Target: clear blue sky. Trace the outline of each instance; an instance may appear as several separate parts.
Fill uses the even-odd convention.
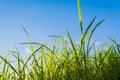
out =
[[[0,54],[6,54],[7,50],[12,49],[16,46],[21,49],[25,47],[22,46],[18,44],[21,42],[25,42],[28,41],[28,40],[23,30],[22,29],[21,25],[24,25],[30,35],[32,40],[38,42],[43,43],[51,41],[51,38],[48,37],[48,35],[62,35],[62,36],[66,35],[65,27],[66,29],[67,27],[74,41],[78,41],[80,37],[80,31],[78,18],[77,5],[77,0],[0,0],[0,46]],[[83,17],[83,22],[84,28],[87,26],[94,16],[97,16],[97,18],[96,22],[104,18],[108,18],[107,19],[96,31],[93,37],[93,40],[96,39],[101,43],[107,42],[108,39],[106,37],[107,35],[111,36],[115,36],[118,41],[120,41],[120,35],[119,37],[120,31],[119,32],[120,28],[120,0],[81,0],[81,5]]]

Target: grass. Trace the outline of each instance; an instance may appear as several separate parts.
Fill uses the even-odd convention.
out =
[[[95,16],[86,29],[83,29],[82,22],[82,16],[80,8],[80,0],[78,0],[78,11],[80,24],[80,28],[81,32],[79,44],[75,43],[72,39],[68,30],[66,28],[67,37],[69,40],[70,44],[67,42],[66,37],[62,36],[51,36],[49,37],[54,37],[56,40],[52,48],[48,45],[50,44],[42,44],[30,41],[29,42],[21,43],[22,44],[30,45],[31,49],[32,52],[30,56],[29,55],[25,61],[20,55],[19,51],[14,51],[10,50],[8,55],[4,56],[6,57],[0,56],[0,80],[120,80],[120,46],[116,41],[109,37],[108,37],[112,43],[112,45],[108,45],[101,49],[96,48],[95,43],[96,42],[91,43],[91,39],[93,34],[96,29],[105,19],[104,19],[100,21],[92,28],[92,24],[93,24],[96,18]],[[25,28],[23,26],[23,29],[30,40],[29,35]],[[13,61],[10,60],[10,56],[14,57],[14,61]],[[37,48],[35,48],[34,45],[37,46],[39,47]],[[13,62],[14,62],[14,66],[13,63]]]

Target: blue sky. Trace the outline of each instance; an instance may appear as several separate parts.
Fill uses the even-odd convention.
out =
[[[24,48],[23,46],[18,44],[21,42],[25,42],[28,41],[28,40],[21,26],[24,25],[27,30],[32,40],[37,42],[42,43],[48,42],[53,40],[55,40],[48,37],[50,35],[60,35],[65,36],[66,34],[65,28],[69,28],[68,29],[74,41],[79,41],[80,36],[80,32],[78,16],[77,7],[77,0],[0,0],[0,46],[0,54],[6,54],[7,50],[16,48],[15,47],[15,46],[21,49]],[[120,40],[119,36],[120,32],[119,33],[120,25],[120,0],[81,0],[81,6],[83,18],[83,24],[85,29],[94,16],[97,16],[97,18],[95,22],[96,23],[100,20],[104,18],[107,18],[107,20],[98,28],[93,36],[93,40],[96,39],[102,44],[105,42],[108,42],[108,39],[106,37],[107,35],[111,36],[115,36],[115,37],[119,42]]]

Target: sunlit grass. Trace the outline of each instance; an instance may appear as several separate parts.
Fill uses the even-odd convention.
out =
[[[82,17],[80,9],[80,0],[78,0],[78,9],[80,24],[81,35],[80,36],[79,44],[75,43],[72,39],[68,30],[67,28],[66,31],[67,37],[61,36],[51,36],[49,37],[53,37],[56,39],[52,47],[48,44],[41,44],[36,42],[32,42],[26,29],[23,26],[23,29],[25,32],[30,41],[29,42],[19,43],[25,45],[29,45],[31,49],[31,54],[24,60],[20,55],[21,53],[17,51],[10,50],[6,56],[4,57],[0,56],[0,80],[119,80],[120,78],[120,46],[116,41],[109,37],[108,37],[112,43],[114,45],[107,45],[105,49],[104,47],[100,49],[99,50],[96,46],[94,41],[92,44],[91,39],[93,34],[96,29],[105,19],[102,20],[97,23],[94,26],[92,25],[96,19],[96,17],[93,18],[86,29],[83,29],[82,22]],[[14,61],[11,61],[11,55],[14,59]],[[67,38],[69,41],[69,42],[65,39]],[[35,46],[38,46],[38,48],[35,48]]]

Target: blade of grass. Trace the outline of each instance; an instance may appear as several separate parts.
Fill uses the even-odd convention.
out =
[[[78,15],[80,23],[80,26],[81,34],[83,34],[83,30],[82,19],[82,15],[80,3],[80,0],[77,0],[78,6]]]
[[[89,54],[88,51],[89,51],[89,47],[92,36],[94,32],[99,25],[105,21],[105,19],[102,20],[96,24],[94,28],[92,30],[89,37],[87,45],[87,54]]]
[[[15,68],[12,66],[13,65],[9,63],[5,58],[0,55],[0,58],[9,66],[10,66],[11,69],[18,75],[19,75]]]
[[[83,46],[83,50],[85,54],[84,43],[84,41],[90,28],[96,18],[95,16],[92,21],[91,21],[89,25],[86,29],[82,36],[81,40],[80,41],[80,53],[82,52],[82,48]]]

